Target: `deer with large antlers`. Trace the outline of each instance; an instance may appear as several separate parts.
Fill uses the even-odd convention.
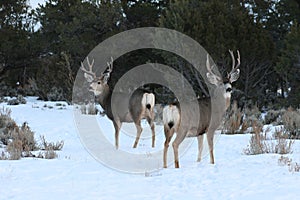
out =
[[[118,150],[119,144],[119,132],[121,128],[122,122],[134,122],[137,130],[136,138],[134,143],[133,148],[136,148],[142,132],[141,121],[142,119],[146,119],[149,124],[151,128],[152,134],[152,147],[156,146],[155,145],[155,135],[154,114],[154,110],[155,98],[154,94],[142,89],[136,89],[132,94],[129,99],[128,94],[122,93],[114,93],[116,100],[115,102],[119,103],[126,102],[124,98],[128,98],[129,105],[124,105],[125,109],[121,111],[117,111],[117,113],[113,113],[112,92],[107,82],[109,81],[110,75],[113,70],[113,60],[111,57],[111,61],[107,63],[108,67],[100,76],[96,76],[96,72],[93,72],[94,60],[91,63],[87,57],[88,70],[85,68],[83,63],[81,63],[81,69],[84,73],[85,79],[90,83],[89,88],[90,91],[93,92],[97,100],[105,111],[108,117],[113,123],[115,131],[115,146]]]
[[[198,127],[190,127],[190,123],[193,119],[195,111],[193,110],[188,110],[189,115],[189,119],[184,121],[189,124],[182,124],[180,108],[178,104],[174,104],[168,105],[163,109],[163,115],[164,131],[166,139],[164,144],[163,165],[166,169],[167,165],[167,153],[170,141],[175,131],[176,133],[176,138],[172,144],[174,152],[175,168],[179,168],[178,148],[181,143],[185,137],[197,137],[198,141],[198,157],[197,161],[200,162],[203,148],[203,134],[206,133],[209,148],[210,158],[210,163],[214,164],[213,141],[214,137],[214,133],[219,126],[221,122],[222,117],[230,105],[231,94],[232,90],[232,83],[236,81],[239,78],[240,70],[238,69],[240,65],[240,55],[238,50],[237,52],[238,56],[237,61],[237,65],[235,65],[235,60],[233,52],[229,50],[230,54],[232,58],[232,69],[231,71],[224,80],[219,76],[213,73],[212,68],[209,61],[209,55],[207,55],[206,66],[208,71],[206,75],[208,81],[212,84],[216,86],[216,88],[220,93],[222,97],[225,101],[224,106],[220,105],[220,113],[213,113],[218,115],[220,120],[211,121],[212,107],[212,101],[220,96],[216,96],[199,99],[197,100],[198,102],[200,115],[199,122],[197,120]],[[182,127],[189,127],[188,129]]]

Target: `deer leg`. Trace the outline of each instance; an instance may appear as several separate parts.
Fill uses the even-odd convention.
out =
[[[214,147],[213,143],[214,135],[214,131],[210,130],[208,130],[207,135],[207,139],[209,148],[210,158],[210,163],[213,164],[214,164],[214,152],[213,154]]]
[[[115,146],[117,150],[119,146],[119,133],[122,123],[118,120],[114,121],[113,120],[113,124],[115,129]]]
[[[203,148],[203,134],[202,134],[197,137],[198,143],[198,157],[197,162],[200,162],[201,161],[201,157]]]
[[[175,131],[174,128],[170,129],[165,127],[164,129],[165,135],[166,141],[165,139],[164,147],[163,162],[163,167],[166,168],[167,168],[167,153],[169,145],[170,142],[173,135]]]
[[[152,148],[156,147],[155,146],[155,126],[152,118],[148,117],[147,118],[148,124],[150,125],[152,133]]]
[[[181,133],[177,133],[176,137],[173,143],[172,143],[174,154],[174,158],[175,168],[179,168],[179,163],[178,148],[180,144],[184,139],[187,133],[188,132],[184,132],[184,134],[182,134],[182,131]]]
[[[143,130],[141,126],[141,124],[140,119],[139,121],[135,123],[137,131],[136,139],[134,143],[133,148],[136,148],[140,138],[142,130]]]

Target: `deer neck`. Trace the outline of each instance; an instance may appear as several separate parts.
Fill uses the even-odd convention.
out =
[[[230,105],[231,98],[231,94],[225,94],[225,107],[226,105],[225,109],[227,110]]]
[[[105,85],[103,89],[103,92],[99,95],[97,96],[97,100],[101,106],[104,110],[107,110],[109,101],[110,99],[111,94],[112,94],[110,89],[108,85]]]

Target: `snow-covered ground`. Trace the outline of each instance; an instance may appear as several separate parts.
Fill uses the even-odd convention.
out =
[[[298,199],[300,195],[299,185],[300,181],[300,173],[292,173],[288,171],[288,167],[277,165],[280,155],[272,154],[249,156],[243,154],[243,150],[248,146],[250,135],[219,135],[215,150],[216,165],[210,165],[207,154],[200,163],[196,163],[197,153],[197,144],[195,140],[185,154],[180,159],[181,169],[175,169],[172,163],[168,169],[160,169],[149,175],[141,174],[123,173],[105,166],[99,162],[87,151],[82,143],[75,124],[73,114],[73,107],[63,102],[66,106],[57,106],[55,102],[41,102],[30,96],[26,105],[8,106],[3,102],[0,107],[9,107],[12,111],[12,117],[19,124],[26,121],[34,132],[37,139],[43,134],[47,141],[58,141],[63,140],[65,144],[57,159],[51,160],[32,158],[25,158],[15,161],[0,161],[0,199],[113,199],[171,199],[286,199]],[[134,140],[129,139],[123,135],[120,139],[120,151],[127,150],[133,153],[142,153],[146,148],[150,148],[151,140],[141,140],[138,149],[131,149]],[[293,146],[293,154],[287,155],[299,164],[300,158],[300,144],[297,140]],[[157,126],[157,149],[162,148],[163,135],[162,128]],[[108,132],[113,136],[113,129],[111,124],[105,117],[97,116],[98,120],[106,120]],[[129,129],[130,125],[125,125],[123,129]],[[135,132],[134,125],[131,130]],[[172,152],[172,147],[168,150]]]

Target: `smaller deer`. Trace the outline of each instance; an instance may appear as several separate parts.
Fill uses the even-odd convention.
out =
[[[95,94],[96,99],[100,104],[104,110],[108,117],[113,123],[115,130],[115,146],[117,150],[119,146],[119,132],[123,121],[124,122],[134,122],[137,130],[136,139],[132,148],[136,148],[142,131],[141,122],[142,119],[147,119],[152,131],[152,147],[156,146],[155,145],[155,135],[154,114],[154,110],[155,98],[154,94],[142,89],[138,89],[134,91],[130,98],[127,96],[129,94],[118,92],[120,93],[114,93],[116,100],[117,104],[124,104],[124,102],[129,102],[130,105],[124,105],[122,109],[113,114],[112,107],[115,106],[112,102],[112,92],[107,82],[113,69],[113,60],[111,57],[111,61],[107,63],[108,67],[101,75],[97,77],[95,72],[93,72],[94,59],[91,64],[87,57],[88,70],[85,68],[83,63],[81,63],[81,69],[84,73],[85,79],[90,83],[89,90]],[[129,101],[125,101],[125,97],[129,99]]]
[[[180,108],[178,103],[174,104],[167,105],[163,110],[163,118],[165,138],[166,138],[164,146],[163,162],[163,166],[167,169],[167,153],[170,141],[174,133],[176,132],[176,137],[172,145],[173,146],[175,162],[175,168],[179,168],[178,148],[181,143],[185,137],[197,137],[198,141],[198,157],[197,161],[200,162],[203,148],[203,134],[206,133],[209,148],[210,158],[210,163],[214,164],[213,144],[214,134],[215,130],[220,126],[222,116],[223,116],[230,104],[232,88],[231,84],[236,81],[239,77],[240,71],[238,68],[240,65],[240,55],[238,50],[237,52],[238,56],[237,61],[239,62],[235,66],[235,59],[232,51],[229,50],[232,58],[232,69],[223,82],[222,78],[213,73],[209,61],[209,55],[207,55],[206,66],[208,71],[206,75],[209,82],[217,87],[215,88],[222,93],[225,100],[225,106],[220,107],[221,113],[216,113],[220,116],[220,120],[211,121],[212,101],[219,96],[215,96],[196,100],[198,101],[200,116],[198,127],[192,127],[187,124],[182,124]],[[192,121],[194,116],[195,110],[188,110],[187,113],[189,113],[189,119],[185,120],[185,123],[188,123]],[[186,127],[190,127],[187,130]]]

